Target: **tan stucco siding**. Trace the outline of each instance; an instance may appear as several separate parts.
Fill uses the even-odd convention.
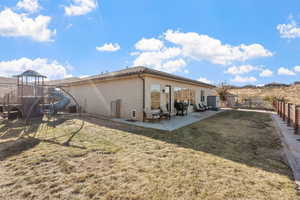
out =
[[[167,80],[151,77],[145,77],[145,108],[146,110],[150,110],[151,108],[151,97],[150,88],[152,84],[159,84],[161,87],[162,90],[166,85],[170,85],[172,89],[172,93],[171,97],[173,105],[172,104],[172,108],[174,108],[174,92],[173,92],[175,87],[186,88],[194,89],[196,94],[196,102],[200,102],[201,90],[204,90],[205,101],[207,100],[206,96],[214,95],[215,93],[215,89],[213,88],[202,87],[194,84],[189,84],[183,83],[179,81]],[[162,103],[163,101],[161,100],[160,102]]]
[[[111,102],[120,99],[121,101],[121,118],[128,119],[130,118],[131,112],[133,109],[137,109],[137,114],[138,120],[142,120],[143,107],[143,99],[142,80],[136,77],[137,78],[123,79],[115,80],[99,82],[94,84],[93,83],[75,86],[70,86],[68,90],[76,99],[82,108],[88,113],[101,115],[106,116],[111,116]]]

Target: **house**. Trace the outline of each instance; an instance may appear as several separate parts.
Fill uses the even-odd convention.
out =
[[[17,79],[16,78],[0,77],[0,104],[4,103],[3,102],[3,99],[4,95],[10,92],[14,89],[16,89],[17,81]]]
[[[142,121],[145,119],[145,113],[162,108],[166,109],[171,113],[175,113],[174,102],[186,102],[188,105],[188,112],[193,112],[193,104],[203,101],[206,105],[207,96],[215,95],[215,86],[198,81],[174,75],[145,67],[133,67],[122,70],[84,78],[72,82],[64,83],[66,90],[73,95],[80,106],[87,113],[126,119],[132,119]]]

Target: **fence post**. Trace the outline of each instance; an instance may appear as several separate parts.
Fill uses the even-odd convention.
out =
[[[281,104],[281,116],[284,121],[284,101],[282,101]]]
[[[285,102],[283,102],[283,114],[282,118],[283,116],[283,120],[284,122],[286,118],[285,113],[286,115]]]
[[[279,108],[280,111],[279,112],[281,113],[279,114],[282,119],[282,102],[281,100],[279,104],[280,110]]]
[[[284,122],[285,116],[284,117],[285,114],[285,103],[286,102],[282,101],[282,118]]]
[[[288,103],[288,108],[287,121],[287,125],[290,126],[291,124],[290,125],[291,121],[291,112],[290,111],[291,107],[291,103]]]
[[[294,124],[295,134],[298,134],[299,126],[299,119],[300,109],[299,111],[300,106],[299,105],[295,105],[295,123]]]

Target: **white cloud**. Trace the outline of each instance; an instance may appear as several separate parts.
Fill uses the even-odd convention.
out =
[[[250,72],[254,70],[260,70],[261,68],[256,66],[248,65],[243,65],[239,66],[233,66],[229,68],[225,71],[225,73],[233,75],[241,74],[245,74]]]
[[[157,51],[148,51],[140,53],[136,59],[135,58],[134,65],[137,66],[143,66],[152,67],[159,70],[168,69],[172,71],[172,72],[176,72],[177,70],[182,69],[182,67],[186,65],[185,61],[182,59],[176,60],[175,58],[179,56],[181,54],[181,50],[178,48],[164,48],[164,49]],[[175,69],[171,69],[173,65]]]
[[[36,12],[41,9],[41,5],[40,7],[38,0],[22,0],[17,3],[17,7],[18,9],[22,9],[30,13],[32,13]]]
[[[166,40],[177,45],[181,46],[182,50],[184,56],[192,58],[196,60],[206,60],[216,64],[228,65],[235,61],[243,61],[255,58],[272,56],[272,53],[259,44],[254,44],[248,45],[242,44],[238,46],[233,46],[226,44],[222,44],[221,41],[210,37],[206,35],[201,35],[195,32],[183,33],[178,31],[168,30],[164,34]]]
[[[130,55],[133,56],[138,56],[142,53],[140,52],[131,52]]]
[[[120,50],[120,45],[117,43],[114,44],[110,43],[106,43],[102,46],[96,47],[96,50],[101,51],[107,51],[112,52]]]
[[[295,66],[294,69],[296,72],[300,72],[300,66]]]
[[[8,8],[0,12],[0,36],[9,37],[28,37],[32,39],[40,42],[44,42],[51,41],[53,36],[57,33],[56,32],[55,30],[53,31],[47,28],[51,20],[51,17],[47,16],[40,15],[35,18],[31,18],[29,17],[25,14],[18,14],[12,11],[12,10]]]
[[[295,75],[295,72],[286,68],[282,67],[280,67],[277,72],[279,76],[280,75],[287,75],[292,76],[290,75]]]
[[[238,75],[233,79],[231,79],[232,82],[243,83],[250,83],[255,82],[258,80],[254,77],[243,77]]]
[[[197,81],[203,82],[209,84],[211,84],[213,82],[207,79],[208,78],[201,77],[197,79],[199,80]]]
[[[170,73],[178,72],[184,70],[182,69],[186,66],[186,62],[182,59],[177,59],[175,60],[170,60],[166,62],[161,66],[155,67],[156,69]]]
[[[268,69],[264,69],[259,75],[261,77],[269,77],[273,75],[273,72],[272,71]]]
[[[291,16],[290,22],[287,24],[281,24],[277,25],[277,30],[279,31],[281,39],[282,38],[286,38],[291,39],[295,38],[300,37],[300,27],[298,27],[297,23],[294,21],[292,17]]]
[[[136,56],[134,63],[135,66],[140,65],[154,68],[171,72],[184,71],[188,59],[201,60],[206,60],[212,63],[226,65],[236,61],[243,61],[255,58],[262,57],[272,56],[272,53],[259,44],[232,46],[220,43],[222,42],[206,35],[200,35],[194,32],[184,33],[178,31],[168,30],[164,34],[163,39],[157,39],[153,38],[147,39],[143,38],[134,45],[137,52],[132,52],[130,56]],[[244,71],[247,66],[245,66],[240,68]],[[165,44],[169,44],[169,46],[165,46]]]
[[[151,51],[160,50],[164,45],[164,43],[160,40],[154,38],[146,39],[144,38],[142,39],[135,44],[135,48],[138,50],[145,51]]]
[[[65,11],[65,14],[69,16],[75,16],[84,15],[96,9],[97,5],[96,1],[94,0],[72,0],[72,1],[71,5],[67,6],[64,7]]]
[[[67,69],[71,67],[62,65],[55,60],[53,61],[52,62],[45,58],[37,58],[33,60],[25,57],[19,59],[7,61],[1,61],[0,64],[0,76],[10,76],[19,74],[27,70],[34,70],[44,75],[48,76],[49,79],[59,79],[66,78],[71,76],[72,75],[68,74]]]

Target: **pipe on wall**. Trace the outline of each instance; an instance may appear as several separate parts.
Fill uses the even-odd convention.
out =
[[[144,121],[145,115],[144,110],[145,112],[145,81],[144,77],[141,76],[141,74],[138,74],[138,77],[142,80],[143,84],[142,88],[143,102],[143,113],[142,117],[143,115],[143,120],[141,121]]]

